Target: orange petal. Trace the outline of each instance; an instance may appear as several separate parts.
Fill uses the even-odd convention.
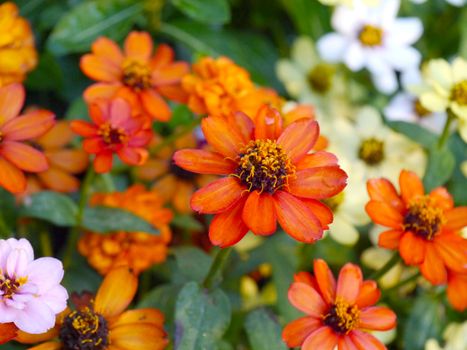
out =
[[[91,47],[93,53],[96,55],[106,59],[111,62],[116,66],[120,66],[122,64],[124,57],[122,52],[118,45],[112,40],[106,37],[98,37],[93,43]]]
[[[24,104],[25,96],[25,91],[23,86],[19,83],[16,83],[0,87],[0,126],[17,116],[20,112]]]
[[[180,83],[182,77],[189,73],[189,66],[187,62],[183,62],[174,62],[154,71],[152,75],[152,79],[153,85],[159,87],[159,86],[175,84]]]
[[[170,100],[173,101],[184,104],[187,104],[188,96],[187,92],[179,85],[165,85],[163,86],[159,86],[158,85],[157,90],[161,95]]]
[[[338,162],[337,157],[333,154],[325,151],[320,151],[305,155],[296,165],[296,169],[297,171],[316,167],[320,167],[337,166]]]
[[[401,213],[405,208],[405,206],[398,194],[393,184],[388,180],[384,178],[380,178],[378,179],[370,179],[367,183],[367,189],[371,200],[377,201],[384,202],[392,207]]]
[[[357,346],[355,345],[349,336],[345,336],[343,337],[339,337],[338,344],[338,350],[358,350]]]
[[[333,166],[331,167],[321,167],[302,170],[297,172],[295,177],[294,177],[289,181],[288,186],[289,192],[294,195],[301,197],[317,199],[323,199],[331,197],[337,194],[343,190],[347,183],[347,174],[340,168]]]
[[[28,350],[59,350],[63,349],[62,344],[62,342],[56,341],[51,341],[32,347],[28,348]]]
[[[362,285],[363,279],[361,269],[356,265],[349,263],[347,263],[340,271],[338,278],[336,293],[336,298],[342,297],[346,301],[351,304],[355,303],[360,293]]]
[[[173,157],[173,159],[176,165],[188,171],[200,174],[208,174],[225,175],[232,174],[235,170],[236,164],[217,153],[196,149],[185,149],[176,152]]]
[[[288,291],[288,298],[290,302],[294,307],[310,316],[320,319],[324,315],[325,315],[328,307],[319,292],[307,284],[299,282],[293,282]]]
[[[107,100],[112,98],[117,95],[117,93],[121,87],[121,83],[95,83],[90,86],[84,90],[83,95],[84,99],[88,104],[100,99],[105,99]]]
[[[46,155],[49,160],[50,164],[56,166],[65,171],[73,174],[77,174],[83,172],[86,168],[88,164],[88,155],[84,151],[77,149],[62,149],[57,151],[51,152],[47,152]]]
[[[338,336],[331,328],[327,327],[321,327],[308,336],[305,341],[301,349],[304,350],[317,350],[315,349],[324,350],[333,350],[337,344],[338,340]]]
[[[98,81],[112,83],[116,82],[120,80],[122,75],[122,71],[121,67],[115,64],[110,60],[104,57],[99,56],[92,54],[87,54],[82,56],[80,60],[80,67],[83,73],[87,76],[93,80]]]
[[[454,273],[450,273],[448,279],[447,296],[450,303],[457,311],[462,312],[467,308],[467,273],[462,274]]]
[[[268,235],[273,234],[276,230],[276,226],[277,218],[274,206],[274,199],[270,194],[264,193],[261,194],[257,191],[253,191],[248,196],[245,203],[242,214],[243,221],[253,233],[260,235]]]
[[[313,332],[321,326],[321,320],[316,318],[307,316],[300,318],[289,323],[284,329],[282,333],[282,340],[286,343],[288,347],[297,347],[301,346],[307,337]]]
[[[118,267],[111,271],[107,274],[98,291],[95,299],[94,310],[106,318],[114,317],[121,314],[128,306],[131,302],[137,290],[138,280],[128,267]]]
[[[176,190],[176,194],[173,198],[172,202],[176,210],[181,213],[192,213],[192,210],[190,206],[190,200],[194,192],[195,188],[194,184],[190,182],[182,181],[178,181]]]
[[[371,330],[387,331],[395,327],[397,318],[395,313],[387,307],[369,307],[361,311],[360,315],[359,328]]]
[[[117,153],[121,160],[125,163],[131,165],[138,165],[142,163],[143,162],[143,158],[148,158],[144,156],[138,150],[137,148],[127,147],[123,147],[117,151]]]
[[[35,110],[13,119],[6,123],[2,129],[2,131],[6,140],[15,141],[20,141],[38,137],[43,135],[53,127],[55,123],[54,119],[55,117],[53,113],[45,110]]]
[[[160,121],[166,121],[170,120],[172,113],[170,108],[165,100],[153,89],[148,89],[143,91],[140,95],[143,106],[146,112],[154,119]]]
[[[153,42],[151,36],[146,32],[131,31],[128,35],[125,40],[124,45],[124,51],[126,56],[133,59],[143,62],[148,62],[153,51]]]
[[[417,236],[410,232],[406,232],[402,237],[400,241],[399,248],[400,254],[404,261],[408,265],[419,265],[424,261],[426,249],[427,242],[422,238]]]
[[[461,272],[466,271],[467,267],[467,239],[465,239],[461,236],[457,234],[443,234],[435,236],[434,241],[434,245],[438,254],[442,259],[447,267],[455,271]]]
[[[23,172],[14,165],[5,159],[0,155],[0,185],[10,192],[16,194],[21,193],[25,191],[27,182]]]
[[[240,147],[244,145],[243,137],[234,130],[223,118],[217,117],[207,117],[202,120],[201,125],[204,135],[208,143],[217,151],[223,155],[234,160],[236,159],[240,151]]]
[[[95,125],[85,121],[77,120],[75,120],[70,123],[70,125],[73,131],[74,132],[79,135],[85,137],[93,137],[98,135],[97,133],[97,129]]]
[[[453,198],[446,188],[442,187],[439,187],[432,190],[429,195],[431,199],[435,199],[436,205],[446,211],[453,208],[454,204]]]
[[[73,138],[75,136],[72,130],[68,121],[62,120],[56,123],[53,128],[50,129],[47,133],[43,135],[38,139],[37,138],[37,143],[41,146],[46,149],[61,148],[68,144]]]
[[[403,234],[403,230],[389,230],[383,232],[379,235],[378,244],[380,247],[394,250],[399,249],[400,240]]]
[[[467,206],[462,206],[464,207],[457,207],[450,210],[445,213],[446,222],[445,227],[450,230],[455,231],[457,231],[463,229],[466,225],[467,227]]]
[[[240,198],[245,189],[242,187],[237,179],[232,177],[224,177],[213,182],[195,192],[191,200],[191,206],[194,211],[209,214],[221,213],[236,203]]]
[[[418,176],[413,172],[405,170],[402,170],[400,174],[399,180],[401,196],[405,203],[408,203],[413,197],[422,196],[424,195],[424,188],[423,184]]]
[[[169,341],[165,337],[165,332],[161,329],[150,324],[142,324],[136,323],[134,324],[127,324],[111,329],[110,336],[110,343],[115,347],[119,349],[132,350],[161,350],[165,348]]]
[[[17,335],[18,329],[14,324],[15,323],[2,323],[4,324],[0,324],[0,344],[3,344],[11,340]]]
[[[258,111],[255,117],[255,139],[267,139],[276,140],[280,135],[282,131],[282,117],[278,111],[274,108],[271,107],[265,103]]]
[[[30,172],[41,172],[47,170],[49,166],[46,158],[43,153],[32,147],[28,145],[22,143],[11,141],[6,141],[2,143],[2,150],[1,150],[3,157],[9,161],[17,167],[22,170]]]
[[[426,249],[425,258],[423,262],[420,266],[420,270],[423,276],[430,282],[435,285],[445,284],[447,280],[447,272],[443,261],[436,251],[436,250],[433,244],[427,244]]]
[[[284,231],[297,240],[306,243],[311,243],[321,238],[323,233],[320,221],[302,201],[288,193],[283,191],[277,191],[274,196],[274,202],[279,222]]]
[[[80,183],[78,179],[59,169],[55,168],[51,168],[46,171],[38,174],[39,178],[45,184],[47,188],[60,192],[64,192],[65,193],[77,191],[79,188]]]
[[[380,299],[381,293],[378,287],[376,282],[372,280],[363,281],[362,286],[360,292],[356,301],[356,305],[361,309],[370,306],[374,305]]]
[[[316,281],[316,279],[311,273],[303,271],[302,271],[294,274],[293,279],[295,282],[299,282],[304,283],[309,285],[316,290],[319,290],[319,287]]]
[[[113,154],[110,152],[105,151],[107,152],[103,152],[96,154],[93,164],[94,168],[97,173],[106,173],[110,171],[112,167],[113,158]]]
[[[312,212],[318,219],[320,222],[323,229],[329,229],[328,225],[332,223],[333,221],[333,214],[331,210],[324,204],[319,201],[311,199],[302,199],[302,201]]]
[[[220,214],[214,216],[214,217],[209,228],[209,237],[212,244],[223,248],[234,245],[242,239],[248,231],[248,227],[244,223],[242,219],[242,213],[245,199],[241,199],[238,203],[228,210]]]
[[[282,133],[277,142],[283,149],[294,163],[298,162],[300,159],[308,153],[316,142],[319,135],[319,127],[317,122],[310,119],[301,119],[289,125]]]
[[[167,65],[173,61],[175,55],[173,49],[169,46],[165,44],[161,44],[159,45],[158,45],[152,58],[151,59],[150,63],[150,67],[154,70]]]
[[[95,154],[99,153],[107,149],[107,144],[99,137],[95,137],[93,138],[85,139],[83,142],[83,147],[84,151],[88,153]]]
[[[322,295],[326,303],[331,304],[334,302],[336,289],[336,281],[334,277],[332,272],[325,261],[321,259],[315,259],[314,262],[313,267],[316,280]]]
[[[376,201],[370,200],[365,207],[365,209],[368,214],[373,221],[378,224],[396,229],[401,228],[403,220],[403,216],[395,209],[389,205],[383,202]]]
[[[246,144],[253,138],[254,124],[250,118],[246,114],[242,112],[237,112],[227,116],[226,119],[227,124],[229,125],[232,130],[242,138],[242,144]]]
[[[349,335],[352,341],[356,346],[358,350],[387,350],[384,344],[379,341],[379,340],[369,333],[357,330],[353,330]]]
[[[153,325],[162,329],[164,321],[164,316],[160,310],[149,308],[144,308],[146,309],[129,310],[122,313],[114,323],[112,323],[112,328],[127,324],[132,324],[145,323]]]

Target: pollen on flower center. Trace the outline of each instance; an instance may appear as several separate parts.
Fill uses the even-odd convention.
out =
[[[3,299],[11,299],[17,292],[19,288],[27,282],[27,277],[13,278],[4,275],[0,268],[0,297]]]
[[[358,326],[360,314],[359,308],[355,305],[351,305],[344,300],[338,298],[333,306],[332,305],[328,313],[323,318],[323,323],[331,328],[336,332],[343,334],[347,334]]]
[[[422,105],[419,99],[416,99],[413,104],[413,109],[419,118],[422,118],[427,116],[432,113]]]
[[[286,154],[278,144],[273,140],[268,139],[266,140],[251,140],[243,149],[240,153],[240,158],[238,162],[238,166],[234,175],[240,179],[250,192],[257,190],[261,192],[273,193],[287,184],[287,178],[295,172],[295,168]]]
[[[109,340],[108,336],[109,332],[107,322],[104,317],[96,313],[90,307],[85,307],[80,310],[71,312],[64,320],[59,333],[59,337],[63,344],[63,350],[104,350],[109,344]]]
[[[332,85],[332,80],[335,70],[334,66],[324,63],[320,63],[313,67],[313,68],[308,74],[307,78],[311,88],[316,92],[323,94],[329,91]]]
[[[460,105],[463,106],[467,105],[467,80],[464,80],[459,82],[454,85],[451,91],[451,97],[450,95],[451,100],[456,102]]]
[[[418,236],[428,240],[432,240],[439,230],[444,220],[442,209],[437,206],[429,196],[424,196],[415,199],[410,202],[408,207],[408,211],[404,218],[404,230],[409,231]]]
[[[126,140],[127,136],[123,128],[116,128],[112,127],[109,123],[101,124],[98,134],[103,138],[104,142],[110,145],[114,144],[118,144],[122,143]]]
[[[360,146],[358,153],[359,158],[369,165],[376,165],[380,163],[384,158],[385,153],[384,152],[384,142],[375,138],[369,138],[364,140],[363,140]]]
[[[123,71],[123,75],[122,80],[124,84],[138,91],[140,91],[151,87],[151,73],[149,68],[146,64],[133,60],[125,60],[122,67]]]
[[[361,43],[365,46],[369,46],[371,47],[378,46],[382,45],[383,33],[382,29],[375,26],[369,25],[364,25],[360,31],[358,37]]]

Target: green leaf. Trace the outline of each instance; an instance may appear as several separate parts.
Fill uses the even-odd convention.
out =
[[[26,83],[27,87],[34,90],[44,91],[53,90],[59,90],[63,88],[64,79],[62,71],[60,66],[54,57],[50,53],[46,52],[42,54],[41,53],[38,65],[35,70],[30,73],[27,78]]]
[[[173,322],[175,311],[175,306],[178,295],[181,289],[181,285],[169,284],[165,284],[157,287],[146,293],[142,299],[138,304],[138,308],[155,308],[161,310],[167,318],[167,323],[169,324]]]
[[[177,271],[172,274],[174,282],[182,282],[193,281],[202,282],[206,276],[212,263],[213,258],[198,248],[186,246],[187,247],[178,247],[173,249],[172,253],[175,257],[177,267]]]
[[[211,24],[222,24],[226,23],[230,21],[230,10],[228,2],[225,0],[208,0],[210,1],[202,0],[171,0],[172,4],[185,14],[195,20],[201,22]]]
[[[191,231],[195,231],[199,232],[203,231],[204,228],[202,224],[191,215],[185,214],[177,214],[172,221],[171,224],[175,226],[176,227]]]
[[[467,149],[467,144],[462,139],[459,134],[455,134],[449,138],[449,148],[453,153],[456,160],[456,165],[454,171],[450,180],[448,184],[448,188],[449,192],[453,195],[456,205],[460,206],[467,205],[467,184],[466,177],[461,170],[460,167],[463,162],[466,161]]]
[[[429,148],[437,142],[437,136],[430,131],[416,124],[400,121],[393,121],[387,123],[391,128],[397,132],[402,133],[410,139],[418,143],[427,148]]]
[[[222,290],[218,289],[208,292],[204,290],[195,282],[190,282],[184,286],[179,295],[176,303],[175,322],[176,326],[175,335],[175,344],[174,349],[179,350],[196,350],[198,349],[209,350],[218,348],[216,344],[221,338],[229,325],[231,316],[231,308],[229,300]]]
[[[454,170],[455,164],[455,160],[454,156],[450,150],[446,147],[439,149],[434,145],[429,152],[428,164],[423,181],[425,187],[427,191],[431,191],[433,189],[438,186],[444,185],[449,179]]]
[[[56,192],[48,191],[44,191],[32,195],[24,202],[23,207],[20,213],[21,216],[42,219],[52,223],[58,226],[74,226],[76,223],[76,218],[78,209],[75,203],[67,196]]]
[[[298,32],[316,39],[328,32],[332,31],[330,24],[331,7],[325,6],[317,1],[301,0],[281,0],[282,5],[292,20]]]
[[[69,292],[75,292],[80,293],[84,291],[95,292],[99,287],[102,281],[102,277],[94,270],[89,267],[86,263],[85,259],[79,254],[76,251],[72,260],[72,265],[66,269],[66,272],[63,280],[63,284]]]
[[[2,234],[6,237],[11,235],[11,232],[13,232],[16,224],[17,208],[16,210],[15,197],[11,193],[0,187],[0,238]]]
[[[252,350],[286,350],[288,349],[282,340],[281,333],[281,328],[274,316],[271,313],[264,309],[259,309],[250,313],[246,318],[245,327]]]
[[[96,207],[85,208],[83,218],[82,226],[94,232],[105,233],[118,231],[135,232],[143,232],[158,235],[160,232],[151,225],[150,223],[128,211],[116,208],[101,206],[94,206]]]
[[[118,41],[124,38],[131,29],[138,16],[142,13],[143,7],[143,2],[136,0],[90,0],[76,6],[70,11],[63,16],[55,27],[47,42],[47,47],[54,53],[58,55],[62,55],[67,53],[88,51],[92,42],[100,36],[105,36]]]

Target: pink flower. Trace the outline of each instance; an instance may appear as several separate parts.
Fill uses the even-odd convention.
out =
[[[62,263],[55,258],[45,257],[34,260],[34,254],[31,244],[25,239],[11,239],[5,240],[0,240],[0,323],[8,323],[12,322],[22,331],[33,334],[41,334],[54,327],[56,315],[64,310],[67,305],[68,294],[66,290],[60,283],[64,274]]]

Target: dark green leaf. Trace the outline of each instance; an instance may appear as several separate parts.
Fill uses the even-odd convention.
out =
[[[75,292],[80,293],[84,291],[96,292],[102,282],[102,278],[95,270],[90,268],[86,263],[84,258],[76,252],[72,260],[72,265],[66,269],[63,281],[63,285],[66,287],[69,292]]]
[[[437,136],[430,131],[416,124],[400,121],[392,121],[387,124],[394,130],[398,132],[403,134],[413,141],[417,142],[427,148],[429,148],[437,142]]]
[[[264,309],[259,309],[250,313],[246,318],[245,327],[252,350],[286,350],[288,349],[282,340],[281,333],[281,328],[273,314]]]
[[[454,156],[450,150],[446,147],[439,150],[435,144],[429,151],[428,165],[423,180],[426,190],[429,191],[436,187],[444,184],[448,181],[452,174],[455,166],[455,161]]]
[[[185,14],[195,20],[201,22],[212,24],[222,24],[226,23],[230,21],[230,11],[228,2],[225,0],[208,0],[210,1],[202,0],[172,0],[173,5],[175,6]]]
[[[83,218],[82,226],[94,232],[105,233],[118,231],[135,232],[143,232],[158,235],[160,232],[151,225],[150,223],[128,211],[117,208],[114,208],[102,206],[94,206],[96,207],[85,208]]]
[[[15,202],[15,198],[12,194],[0,187],[0,238],[2,235],[6,236],[10,236],[11,232],[13,232],[16,224],[16,211],[17,211]]]
[[[172,274],[174,282],[182,282],[193,281],[202,282],[206,276],[212,263],[213,258],[198,248],[186,246],[187,247],[178,247],[173,249],[172,253],[175,257],[177,267],[177,271]]]
[[[21,216],[42,219],[50,222],[58,226],[74,226],[76,222],[76,218],[78,209],[75,203],[67,196],[56,192],[48,191],[44,191],[31,195],[24,203],[21,212]]]
[[[204,229],[203,225],[192,216],[190,215],[186,215],[180,214],[175,216],[171,223],[172,224],[176,227],[184,229],[191,231],[196,231],[200,232]]]
[[[454,171],[450,180],[448,184],[448,188],[449,192],[453,195],[456,205],[467,205],[467,183],[465,175],[461,171],[460,167],[463,162],[467,160],[467,145],[458,134],[455,134],[449,138],[449,147],[453,153],[456,160],[456,165]]]
[[[66,113],[65,118],[68,120],[89,120],[88,108],[85,102],[84,102],[83,98],[80,97],[73,101],[70,105]]]
[[[175,336],[175,344],[174,349],[179,350],[194,350],[201,349],[206,350],[217,349],[216,343],[221,339],[229,324],[231,316],[231,308],[229,300],[222,290],[218,289],[208,292],[204,290],[195,282],[190,282],[184,286],[178,297],[176,305],[175,322],[176,327]]]
[[[45,52],[40,57],[39,63],[35,70],[30,73],[27,78],[26,83],[27,87],[36,90],[44,91],[51,90],[60,90],[63,85],[63,74],[61,69],[55,58],[49,53]]]
[[[330,24],[330,19],[331,9],[329,6],[325,6],[318,1],[300,0],[282,0],[281,3],[291,18],[298,32],[301,34],[307,35],[315,39],[328,32],[331,31]]]
[[[174,318],[175,310],[175,306],[178,294],[181,289],[181,285],[169,284],[165,284],[157,287],[146,293],[142,299],[138,304],[138,308],[155,308],[161,310],[167,318],[167,323],[172,323]]]

